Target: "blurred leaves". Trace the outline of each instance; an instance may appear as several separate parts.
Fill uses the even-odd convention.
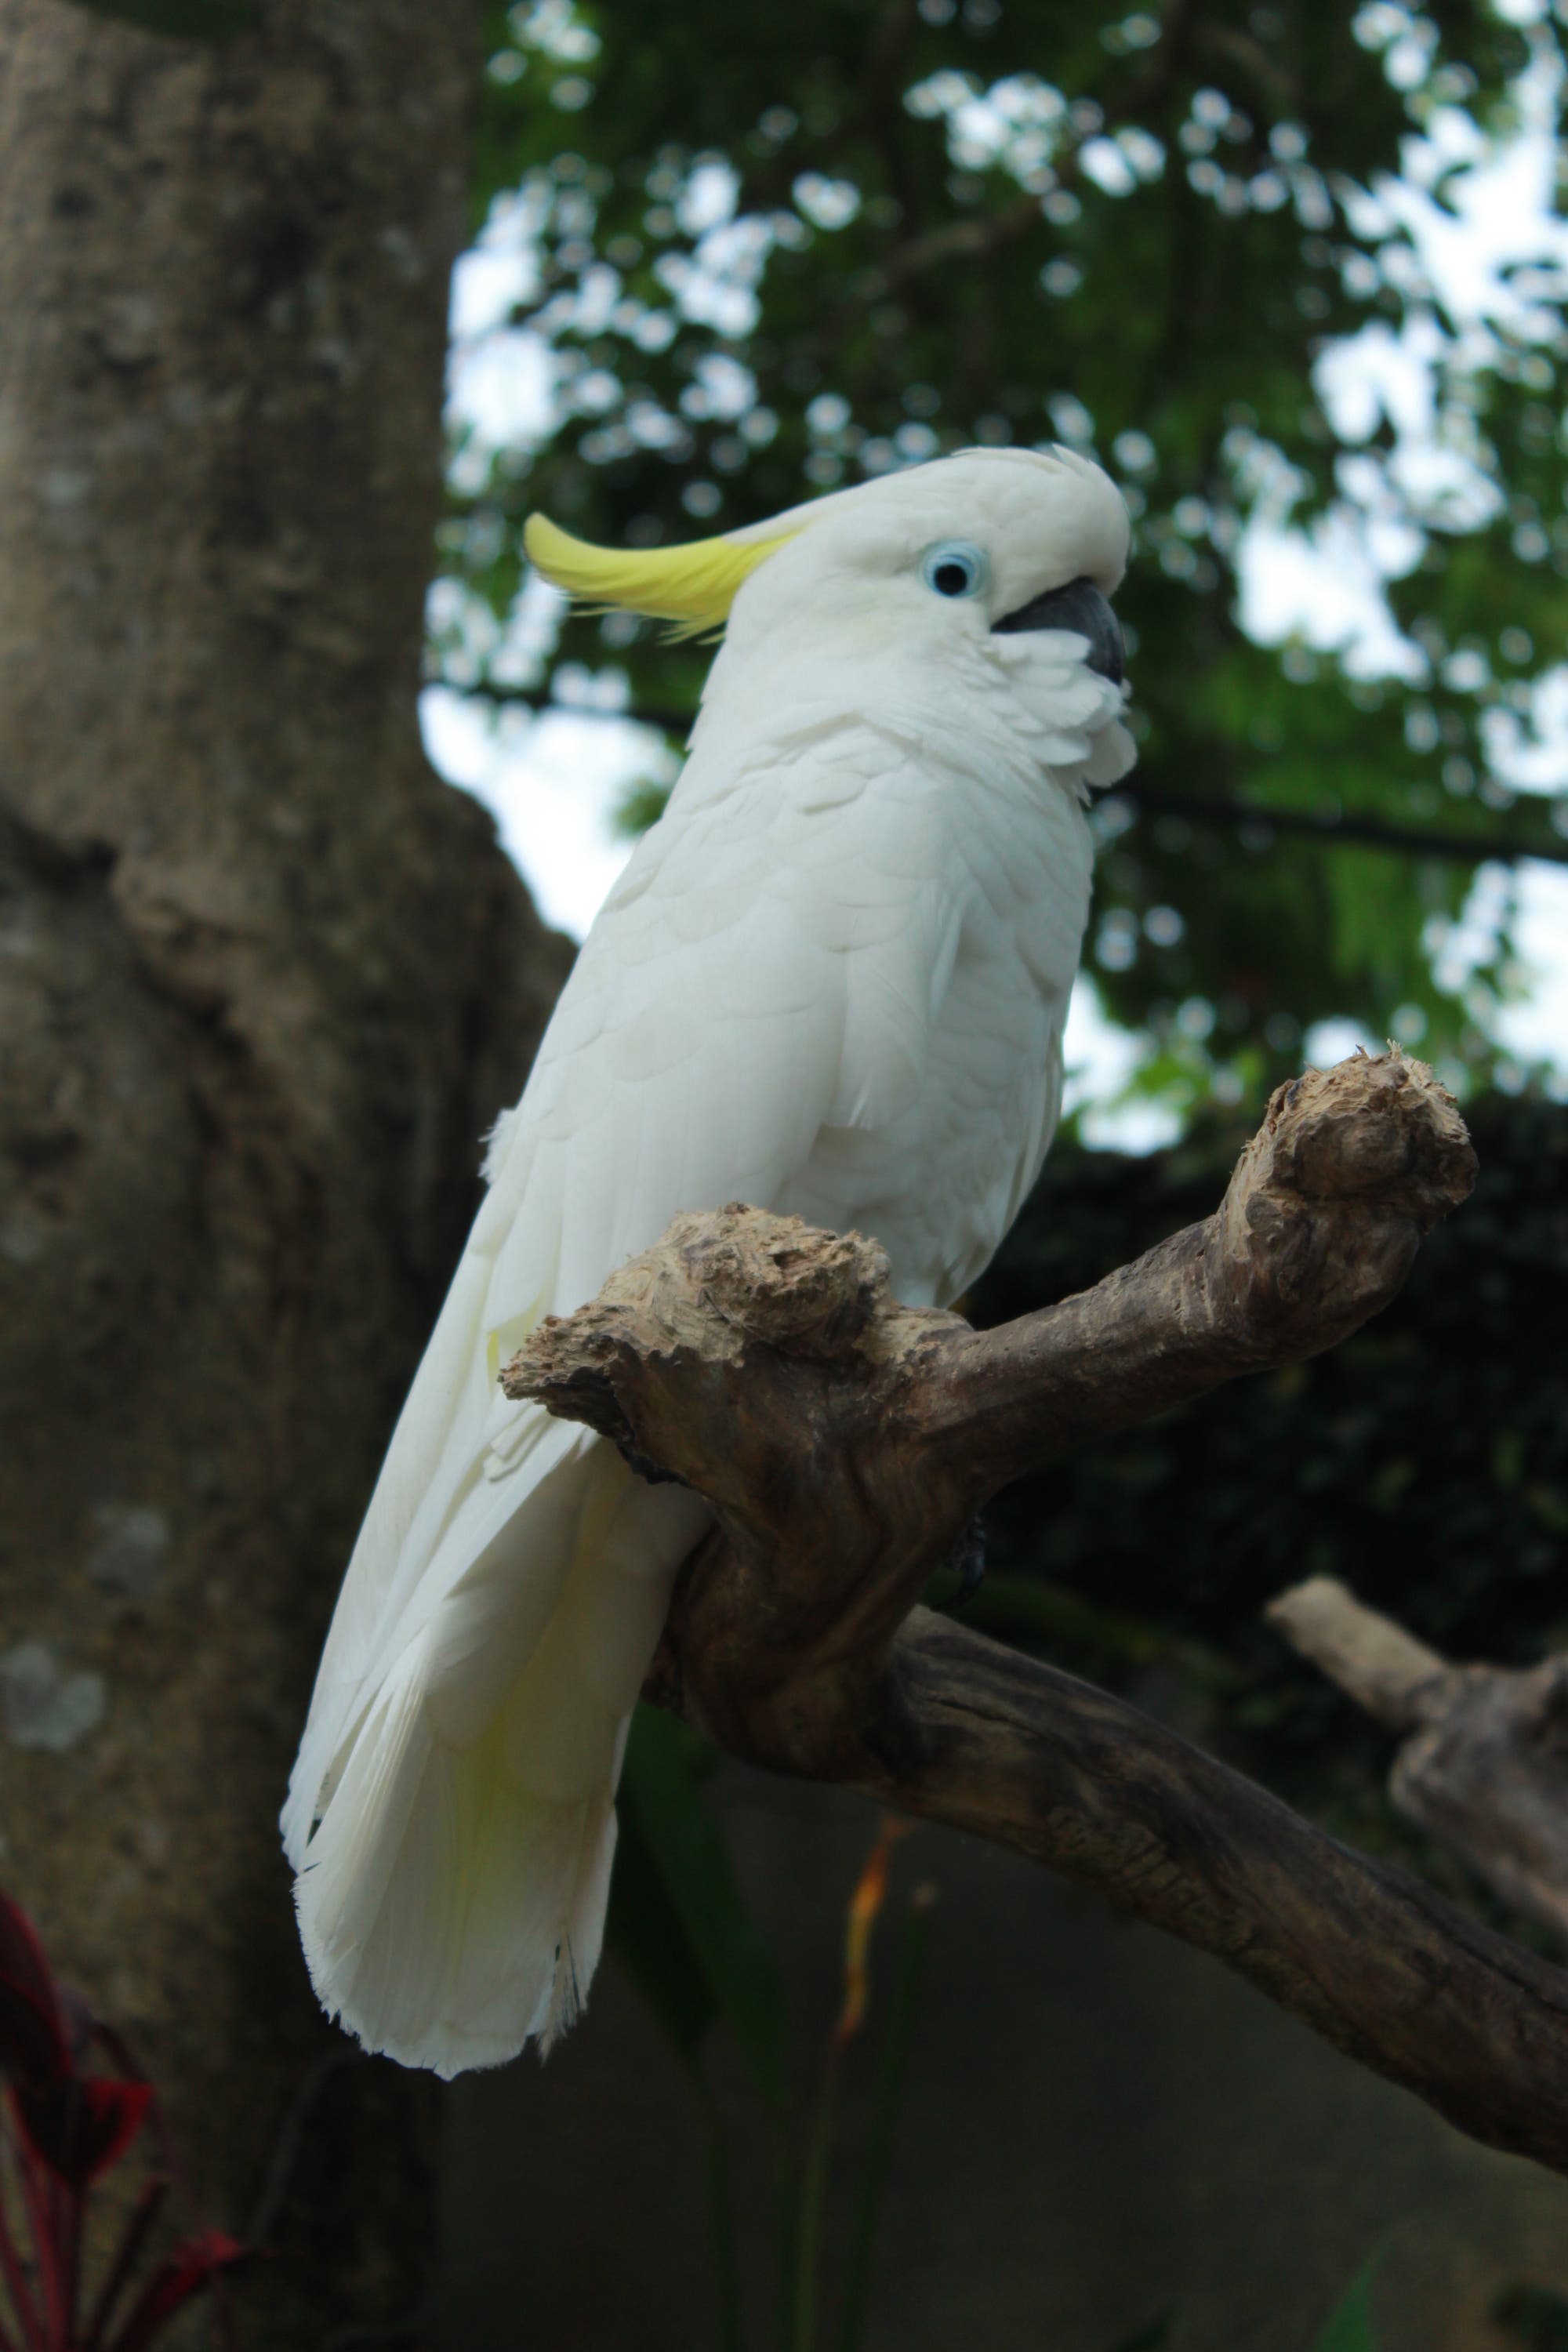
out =
[[[826,2343],[824,2224],[841,2154],[836,2105],[839,2068],[862,2031],[872,1998],[870,1943],[888,1893],[890,1850],[910,1825],[886,1817],[850,1900],[847,1919],[843,2009],[827,2042],[806,2128],[798,2132],[791,2070],[791,2042],[777,1969],[739,1895],[719,1831],[700,1792],[715,1756],[699,1734],[646,1704],[635,1713],[619,1792],[620,1833],[605,1939],[643,1995],[687,2072],[701,2114],[706,2143],[721,2343],[724,2352],[744,2352],[729,2137],[702,2062],[710,2030],[721,2019],[731,2027],[745,2059],[770,2146],[775,2189],[776,2340],[780,2352],[821,2352]],[[857,2352],[867,2319],[874,2246],[923,1967],[933,1888],[918,1887],[902,1920],[845,2258],[834,2352]]]
[[[885,2192],[900,2098],[907,2074],[929,1937],[930,1917],[934,1888],[920,1887],[900,1926],[888,2012],[879,2048],[869,2123],[856,2194],[845,2263],[835,2352],[858,2352],[868,2311],[874,2246]],[[832,2048],[843,2047],[842,2021]]]
[[[553,648],[541,612],[509,643],[522,578],[519,525],[534,505],[597,540],[685,538],[752,520],[822,488],[973,442],[1065,440],[1095,449],[1138,515],[1139,552],[1120,604],[1130,630],[1145,787],[1524,845],[1552,838],[1542,803],[1520,806],[1489,772],[1491,732],[1530,728],[1531,687],[1568,641],[1568,467],[1558,371],[1563,288],[1544,270],[1516,272],[1518,300],[1480,327],[1450,320],[1402,216],[1376,195],[1425,126],[1433,203],[1450,200],[1455,163],[1512,118],[1514,78],[1558,40],[1463,0],[1434,20],[1394,4],[1342,14],[1295,0],[1088,15],[1058,0],[811,0],[787,20],[695,0],[654,20],[537,0],[491,14],[475,212],[496,255],[516,254],[514,297],[496,312],[497,349],[547,381],[555,423],[459,433],[437,648],[458,677],[516,677],[519,654],[532,683],[617,670],[637,706],[690,710],[708,656],[617,616],[571,620]],[[1302,1030],[1330,1013],[1421,1031],[1427,1054],[1485,1068],[1484,1018],[1510,974],[1507,927],[1471,972],[1434,979],[1430,943],[1467,895],[1464,864],[1292,836],[1258,822],[1156,814],[1124,796],[1104,814],[1094,961],[1109,1009],[1179,1062],[1184,1083],[1237,1097],[1298,1065]],[[1408,677],[1353,678],[1321,651],[1255,646],[1237,627],[1237,550],[1249,518],[1310,523],[1332,511],[1398,552],[1393,597]],[[1416,336],[1432,413],[1425,473],[1403,441],[1392,392],[1342,414],[1314,371],[1336,341]]]
[[[668,2040],[688,2065],[691,2065],[721,2012],[721,2004],[643,1835],[628,1786],[620,1811],[620,1826],[606,1933],[607,1946],[626,1970],[654,2012]]]
[[[1373,2323],[1372,2298],[1374,2262],[1367,2263],[1313,2343],[1312,2352],[1380,2352]]]
[[[621,1836],[608,1927],[610,1945],[630,1970],[678,2048],[690,2060],[715,2018],[721,2015],[735,2033],[762,2100],[775,2114],[785,2103],[785,2026],[782,1991],[774,1965],[741,1900],[718,1829],[701,1799],[700,1783],[711,1751],[672,1717],[643,1705],[634,1717],[621,1783]]]
[[[223,2232],[200,2225],[153,2261],[153,2233],[171,2183],[173,2166],[156,2095],[120,2036],[54,1976],[35,1929],[18,1906],[0,1893],[0,2345],[7,2352],[145,2352],[196,2295],[220,2289],[226,2273],[251,2258],[251,2251]],[[154,2169],[133,2199],[100,2200],[94,2193],[139,2141],[155,2142]],[[232,2342],[226,2305],[218,2305],[219,2340]],[[89,2259],[95,2272],[90,2311],[83,2317]]]

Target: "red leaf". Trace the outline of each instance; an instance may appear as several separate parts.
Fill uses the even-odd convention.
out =
[[[14,2094],[16,2113],[29,2148],[56,2176],[79,2193],[118,2161],[140,2130],[154,2097],[152,2084],[143,2082],[76,2077],[37,2090],[18,2088]]]
[[[79,2352],[100,2352],[102,2340],[137,2265],[171,2185],[165,2177],[156,2176],[145,2183],[100,2285],[95,2305],[80,2339]]]
[[[209,2284],[217,2273],[247,2258],[250,2251],[219,2231],[205,2231],[176,2246],[153,2275],[121,2328],[112,2336],[107,2352],[143,2352],[163,2326],[197,2291]]]
[[[0,2070],[19,2085],[38,2086],[68,2077],[73,2069],[61,1998],[37,1936],[24,1912],[0,1892]]]

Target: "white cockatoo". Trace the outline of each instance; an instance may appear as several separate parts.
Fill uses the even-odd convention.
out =
[[[1038,1171],[1059,1111],[1063,1028],[1090,898],[1088,793],[1130,768],[1120,634],[1109,605],[1129,552],[1127,511],[1108,477],[1077,453],[984,448],[884,477],[696,544],[631,552],[595,550],[535,516],[525,542],[540,572],[581,599],[722,634],[678,785],[601,909],[563,992],[520,1103],[494,1130],[485,1198],[383,1466],[336,1609],[283,1819],[304,1946],[320,1998],[372,2050],[449,2075],[548,2042],[574,2020],[599,1959],[616,1835],[615,1796],[629,1718],[660,1632],[675,1573],[707,1522],[699,1496],[637,1479],[609,1443],[500,1392],[497,1371],[543,1316],[574,1310],[679,1213],[742,1201],[880,1241],[905,1303],[951,1303],[985,1266]]]

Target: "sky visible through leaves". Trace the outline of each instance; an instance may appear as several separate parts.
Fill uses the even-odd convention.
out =
[[[1454,1076],[1568,1089],[1568,865],[1435,861],[1160,814],[1155,793],[1221,786],[1237,801],[1568,846],[1568,547],[1562,385],[1568,225],[1553,207],[1562,61],[1553,16],[1525,3],[1431,20],[1380,0],[1318,34],[1290,8],[1088,16],[1020,3],[806,8],[797,53],[712,25],[733,52],[689,91],[679,57],[567,0],[497,12],[476,240],[453,289],[451,512],[434,596],[426,736],[438,766],[487,801],[548,916],[580,935],[626,851],[614,812],[677,772],[671,738],[615,716],[625,706],[689,709],[699,670],[623,618],[572,622],[520,563],[520,520],[536,503],[592,537],[678,538],[754,519],[802,495],[982,439],[1069,440],[1110,466],[1139,520],[1129,608],[1150,801],[1105,810],[1097,911],[1069,1042],[1091,1138],[1156,1141],[1206,1097],[1247,1098],[1287,1069],[1393,1031]],[[1152,376],[1144,327],[1173,252],[1195,282],[1160,331],[1179,340]],[[1288,268],[1294,299],[1260,340],[1250,318]],[[1058,85],[1018,68],[1007,43],[1060,62]],[[571,709],[542,718],[516,696],[544,691]],[[680,22],[700,46],[708,11],[691,0]]]

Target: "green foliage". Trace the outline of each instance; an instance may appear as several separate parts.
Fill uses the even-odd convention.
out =
[[[634,782],[625,793],[616,812],[616,828],[634,838],[641,835],[661,815],[668,798],[668,787],[651,782]]]
[[[1315,1570],[1331,1571],[1450,1655],[1529,1664],[1568,1636],[1562,1580],[1568,1507],[1568,1113],[1552,1105],[1493,1095],[1469,1110],[1481,1171],[1474,1198],[1424,1243],[1405,1293],[1383,1316],[1331,1354],[1265,1379],[1242,1381],[1009,1489],[986,1513],[1001,1630],[1096,1680],[1124,1688],[1163,1659],[1201,1696],[1238,1760],[1310,1804],[1346,1792],[1377,1814],[1346,1824],[1363,1837],[1377,1831],[1388,1742],[1263,1624],[1261,1606],[1286,1584]],[[1138,1161],[1061,1148],[971,1305],[977,1321],[995,1323],[1074,1291],[1215,1207],[1226,1183],[1238,1138],[1211,1131],[1173,1152]]]
[[[700,1737],[652,1707],[640,1706],[634,1716],[620,1784],[617,1855],[606,1927],[606,1944],[638,1988],[689,2078],[703,2124],[721,2352],[743,2352],[729,2147],[703,2070],[702,2056],[710,2031],[723,2018],[737,2039],[771,2129],[779,2134],[787,2105],[784,2004],[776,1969],[739,1896],[721,1839],[700,1794],[713,1757]]]
[[[929,1906],[912,1906],[901,1926],[888,2015],[878,2059],[873,2103],[846,2262],[835,2352],[856,2352],[863,2335],[869,2297],[872,2253],[886,2184],[900,2099],[905,2079],[929,1934]]]
[[[630,1780],[624,1783],[616,1864],[606,1929],[606,1945],[637,1986],[668,2042],[689,2067],[693,2065],[721,2012],[721,2004],[643,1833]],[[642,1725],[640,1716],[634,1728],[640,1738]]]
[[[173,38],[215,42],[226,41],[246,29],[253,22],[252,0],[75,0],[75,4],[95,14]]]
[[[1510,77],[1558,38],[1548,23],[1527,35],[1472,0],[1419,17],[1394,5],[1353,16],[1300,0],[1115,14],[1050,0],[806,0],[786,17],[698,0],[653,16],[527,0],[491,14],[475,221],[511,190],[537,242],[538,277],[515,314],[549,345],[562,417],[542,448],[465,449],[445,549],[450,574],[504,621],[522,580],[519,523],[535,505],[595,539],[671,540],[752,520],[821,488],[974,441],[1078,441],[1112,467],[1139,518],[1139,552],[1121,604],[1131,631],[1144,785],[1523,844],[1552,842],[1543,811],[1486,780],[1485,722],[1516,723],[1535,677],[1568,638],[1568,473],[1551,288],[1537,289],[1534,324],[1462,342],[1432,297],[1405,232],[1357,195],[1400,168],[1402,143],[1439,111],[1491,131],[1509,119]],[[1501,948],[1461,1003],[1436,985],[1423,933],[1463,899],[1468,866],[1151,812],[1123,798],[1106,813],[1094,959],[1111,1011],[1150,1029],[1180,1083],[1250,1093],[1296,1061],[1301,1027],[1330,1013],[1425,1033],[1427,1051],[1486,1061],[1475,1017],[1507,970]],[[1414,680],[1358,681],[1305,648],[1262,649],[1236,625],[1236,544],[1255,509],[1318,516],[1347,491],[1411,525],[1414,567],[1394,590]],[[1332,339],[1429,320],[1439,437],[1475,467],[1475,504],[1413,488],[1388,415],[1371,415],[1362,439],[1340,438],[1314,383],[1314,363]],[[707,656],[616,616],[570,621],[544,674],[567,662],[623,671],[638,707],[690,709]]]
[[[1310,2352],[1378,2352],[1378,2341],[1373,2326],[1372,2291],[1375,2263],[1368,2261],[1313,2343]]]
[[[823,2224],[840,2153],[836,2125],[838,2072],[859,2032],[870,1931],[884,1899],[890,1832],[884,1830],[857,1891],[847,1966],[847,2007],[827,2043],[808,2121],[801,2131],[790,2083],[791,2042],[776,1969],[739,1895],[721,1837],[700,1790],[713,1759],[704,1741],[668,1717],[643,1705],[634,1717],[620,1789],[620,1835],[606,1934],[607,1944],[637,1987],[691,2081],[704,2126],[721,2352],[744,2352],[727,2137],[708,2085],[703,2059],[710,2032],[721,2020],[733,2032],[745,2058],[771,2150],[776,2189],[777,2342],[780,2352],[818,2352],[825,2347]],[[833,2352],[858,2352],[867,2316],[874,2243],[925,1955],[930,1890],[921,1891],[901,1923],[888,2013],[882,2027],[868,2129],[859,2167]]]
[[[782,1990],[773,1961],[742,1902],[717,1829],[700,1795],[710,1751],[701,1740],[660,1711],[642,1706],[634,1717],[621,1783],[622,1837],[608,1927],[612,1947],[632,1974],[668,2034],[689,2063],[720,2015],[735,2032],[761,2100],[775,2115],[785,2107],[785,2034]]]

